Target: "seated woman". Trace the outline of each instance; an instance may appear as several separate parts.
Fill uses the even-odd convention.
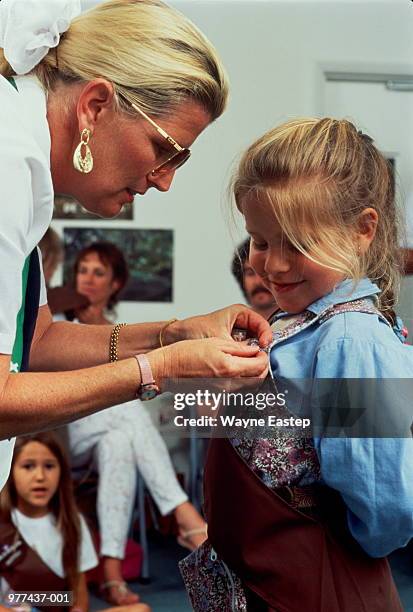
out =
[[[120,605],[136,602],[136,595],[128,590],[121,573],[121,561],[124,555],[128,529],[135,499],[137,468],[141,474],[162,515],[173,512],[179,528],[178,542],[192,551],[206,539],[206,523],[190,502],[177,480],[165,443],[142,404],[138,399],[87,417],[69,425],[69,437],[73,465],[78,466],[94,461],[99,474],[97,509],[101,540],[101,553],[103,560],[104,583],[101,591],[109,603]],[[67,316],[81,323],[98,324],[113,324],[106,316],[116,303],[118,294],[127,282],[128,268],[122,252],[112,243],[98,242],[84,249],[78,254],[74,267],[75,285],[78,292],[89,299],[90,306]]]
[[[1,599],[0,610],[6,611],[9,607],[29,611],[32,606],[36,610],[60,612],[67,610],[74,612],[88,612],[89,604],[84,572],[97,565],[97,559],[89,531],[83,518],[77,511],[73,495],[69,465],[60,441],[50,432],[18,438],[15,446],[10,477],[0,494],[0,587]],[[55,602],[42,601],[41,592],[58,591],[61,598],[60,606],[55,607]],[[34,592],[32,598],[22,604],[15,595],[15,591]],[[146,604],[140,603],[128,608],[128,612],[151,612]],[[73,591],[73,601],[69,601],[65,593]],[[113,608],[111,612],[122,612],[119,608]]]

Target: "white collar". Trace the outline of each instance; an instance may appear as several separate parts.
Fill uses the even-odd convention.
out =
[[[39,80],[32,74],[27,76],[18,76],[14,77],[15,82],[18,89],[19,97],[18,95],[21,114],[21,120],[32,135],[47,160],[48,167],[50,168],[51,139],[47,117],[47,96]]]

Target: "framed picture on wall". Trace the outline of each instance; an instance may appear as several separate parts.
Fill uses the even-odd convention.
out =
[[[102,218],[91,213],[84,208],[73,198],[69,196],[59,195],[55,197],[53,219],[64,220],[89,220],[98,221]],[[119,220],[133,220],[133,205],[125,204],[118,216],[110,219],[114,221]]]
[[[129,280],[119,297],[122,301],[155,302],[173,302],[173,230],[161,229],[112,229],[89,227],[87,228],[65,228],[63,232],[65,247],[64,272],[64,283],[70,283],[73,277],[73,267],[76,255],[83,248],[97,241],[107,241],[116,244],[124,253],[129,269]]]

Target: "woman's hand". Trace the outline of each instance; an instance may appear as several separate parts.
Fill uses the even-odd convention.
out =
[[[226,340],[219,338],[208,338],[200,340],[188,340],[177,342],[168,346],[147,353],[155,380],[164,391],[167,379],[188,378],[208,379],[213,378],[231,379],[241,377],[258,378],[264,378],[268,370],[268,355],[256,346],[249,346],[243,343],[236,342],[232,339]]]
[[[218,310],[209,314],[193,317],[172,323],[166,328],[162,335],[165,344],[169,344],[182,340],[206,338],[216,337],[229,340],[234,327],[242,328],[247,330],[250,337],[258,338],[261,347],[266,347],[272,342],[272,333],[269,324],[263,317],[244,305],[236,304],[231,306]]]

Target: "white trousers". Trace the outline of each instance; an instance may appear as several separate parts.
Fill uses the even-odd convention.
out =
[[[164,441],[152,421],[144,405],[137,400],[112,407],[69,424],[69,439],[73,465],[76,467],[87,466],[92,460],[99,474],[97,501],[97,510],[101,539],[101,555],[123,559],[127,536],[136,494],[136,478],[138,469],[146,484],[162,515],[166,515],[188,499],[178,482]]]

